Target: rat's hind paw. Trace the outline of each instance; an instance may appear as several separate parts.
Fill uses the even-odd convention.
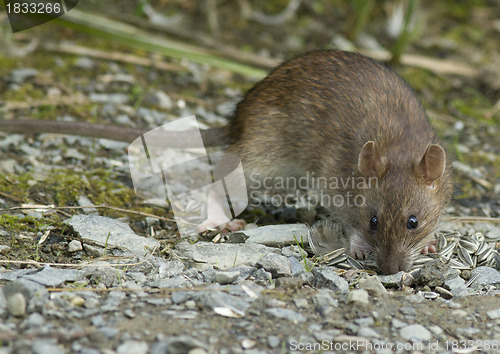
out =
[[[243,230],[246,226],[245,220],[239,219],[234,219],[228,222],[222,223],[222,224],[218,222],[213,220],[207,219],[197,227],[198,233],[204,232],[210,230],[219,230],[223,232],[233,232]]]

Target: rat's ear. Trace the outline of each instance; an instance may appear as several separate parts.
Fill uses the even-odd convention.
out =
[[[433,182],[438,178],[442,176],[445,171],[446,165],[446,158],[444,149],[440,145],[432,144],[428,146],[428,147],[420,163],[420,168],[422,173],[425,180],[429,185]]]
[[[377,147],[373,141],[368,141],[363,146],[359,155],[358,162],[358,168],[362,175],[366,177],[380,177],[385,169],[386,161],[385,155],[381,157]]]

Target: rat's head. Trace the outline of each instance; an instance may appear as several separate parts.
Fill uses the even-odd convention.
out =
[[[374,141],[369,141],[363,147],[359,156],[358,167],[361,173],[365,178],[376,177],[378,182],[377,188],[372,187],[365,190],[365,206],[361,208],[358,222],[359,232],[369,251],[373,253],[380,271],[385,274],[390,274],[409,269],[418,255],[429,242],[443,208],[451,198],[452,186],[450,169],[447,164],[444,150],[441,146],[434,144],[428,145],[423,155],[417,156],[414,161],[408,161],[393,153],[390,159],[379,151]]]

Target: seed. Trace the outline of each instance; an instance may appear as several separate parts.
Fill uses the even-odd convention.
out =
[[[474,267],[474,262],[469,252],[464,248],[460,246],[459,245],[457,253],[460,260],[461,261],[465,264],[469,265],[470,267]]]
[[[445,237],[442,234],[440,237],[439,235],[438,244],[438,249],[440,250],[444,249],[447,245],[447,241]]]
[[[346,261],[348,258],[348,256],[344,254],[341,255],[333,259],[327,264],[328,266],[335,265],[342,262]]]
[[[363,265],[359,262],[351,257],[349,257],[348,256],[346,264],[347,262],[352,268],[357,269],[364,269]]]
[[[439,297],[438,293],[430,291],[426,291],[428,292],[422,292],[422,296],[427,299],[435,299]]]
[[[459,240],[459,245],[461,246],[471,253],[475,253],[478,249],[480,244],[478,241],[474,240],[471,238],[463,238]]]
[[[449,264],[452,268],[460,270],[469,270],[472,269],[468,266],[467,266],[459,261],[455,260],[457,259],[450,258],[449,260]]]
[[[458,243],[454,242],[449,244],[444,248],[444,249],[439,252],[439,255],[444,258],[447,259],[449,259],[453,252],[457,244]]]

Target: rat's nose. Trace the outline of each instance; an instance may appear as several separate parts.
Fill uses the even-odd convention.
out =
[[[378,263],[380,270],[381,274],[393,274],[397,273],[401,271],[406,271],[410,268],[411,264],[407,260],[396,255],[389,255],[383,259],[380,259]]]

